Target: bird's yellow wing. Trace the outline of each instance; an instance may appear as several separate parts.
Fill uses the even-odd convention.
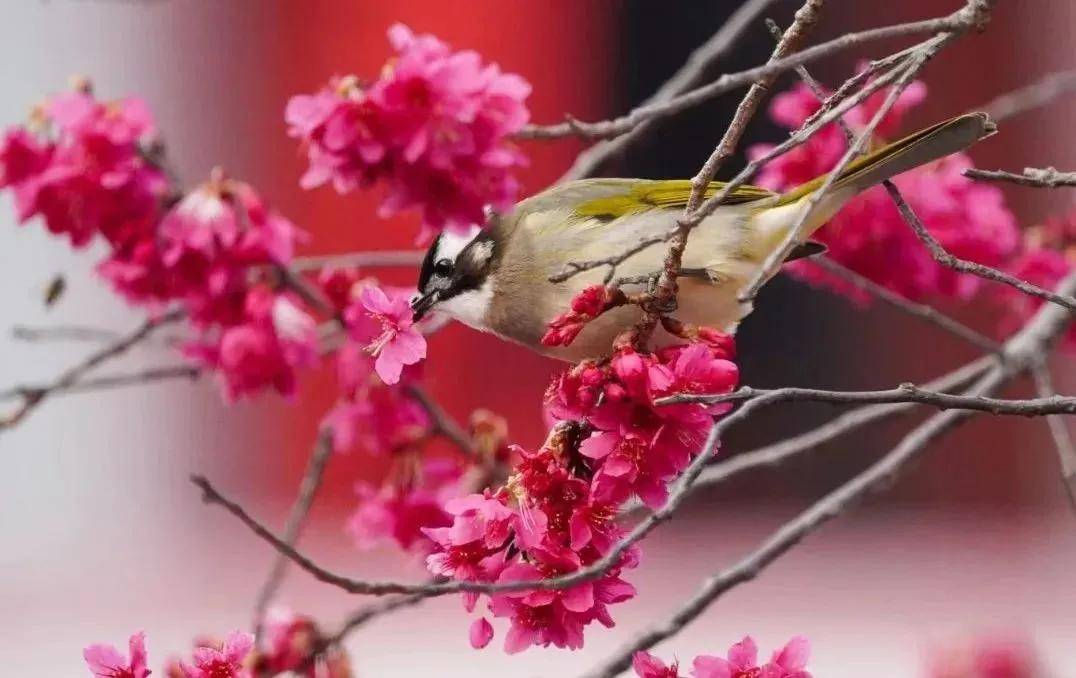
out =
[[[574,210],[578,216],[611,219],[654,209],[683,209],[687,204],[691,191],[690,180],[661,180],[608,179],[595,181],[616,183],[603,185],[605,194],[580,202]],[[725,204],[740,204],[776,197],[775,193],[763,188],[749,185],[742,185],[733,190],[725,199]],[[714,182],[708,185],[704,197],[709,198],[715,195],[727,185],[723,182]],[[613,186],[619,190],[609,191]]]

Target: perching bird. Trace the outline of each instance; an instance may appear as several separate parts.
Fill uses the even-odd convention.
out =
[[[508,214],[492,215],[485,228],[467,237],[445,232],[434,241],[423,260],[414,307],[416,318],[434,310],[544,354],[571,362],[608,355],[615,337],[640,319],[642,310],[636,306],[618,306],[589,323],[570,346],[548,347],[540,343],[550,321],[569,309],[572,298],[584,288],[605,280],[605,266],[585,271],[557,284],[548,280],[571,263],[602,259],[626,250],[647,238],[670,232],[683,212],[691,189],[687,180],[587,179],[555,186],[518,203]],[[767,257],[781,246],[808,198],[826,180],[824,176],[781,194],[746,185],[734,190],[723,204],[691,232],[683,258],[676,319],[732,332],[752,306],[737,300],[738,292],[753,280]],[[800,232],[804,241],[856,194],[888,178],[966,148],[996,129],[985,113],[969,113],[935,125],[857,159],[842,172]],[[615,278],[643,278],[660,272],[667,245],[657,241],[616,266]],[[659,329],[652,340],[656,346],[683,341]],[[806,256],[821,249],[802,248],[789,257]],[[714,195],[724,185],[714,181],[705,195]],[[624,285],[624,291],[641,291],[643,285]]]

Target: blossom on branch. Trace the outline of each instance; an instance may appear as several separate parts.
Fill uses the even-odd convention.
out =
[[[525,163],[525,157],[506,139],[525,125],[529,115],[524,103],[531,86],[518,75],[503,73],[496,64],[485,64],[475,51],[452,51],[449,46],[431,35],[417,35],[399,23],[390,28],[387,35],[396,53],[377,80],[365,85],[353,77],[335,79],[314,95],[297,95],[290,100],[285,113],[290,135],[303,141],[310,166],[300,182],[307,189],[330,182],[342,193],[380,181],[388,190],[380,211],[386,216],[414,207],[422,213],[423,241],[444,228],[460,232],[485,221],[484,208],[507,209],[514,201],[519,187],[511,171]]]
[[[811,678],[805,667],[811,651],[807,638],[795,637],[781,649],[775,652],[769,662],[760,666],[758,662],[758,652],[756,642],[749,636],[731,647],[725,657],[701,655],[693,660],[692,678]],[[677,661],[667,666],[659,659],[646,651],[638,651],[633,656],[633,668],[639,678],[680,678]]]

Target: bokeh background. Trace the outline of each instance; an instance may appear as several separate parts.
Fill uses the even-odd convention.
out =
[[[44,96],[63,88],[74,72],[92,76],[102,96],[140,94],[154,109],[182,177],[193,184],[217,164],[257,186],[312,237],[308,253],[408,247],[416,227],[411,219],[382,223],[374,215],[376,196],[301,191],[296,184],[304,163],[285,131],[281,113],[289,95],[313,90],[333,73],[374,73],[388,54],[383,31],[395,20],[478,51],[534,83],[531,107],[536,121],[557,121],[567,112],[588,120],[624,111],[654,90],[737,7],[737,2],[550,0],[545,2],[317,0],[20,0],[3,3],[0,25],[0,123],[16,123]],[[211,383],[173,383],[50,401],[18,428],[0,437],[0,650],[4,676],[83,676],[81,648],[91,641],[124,642],[130,631],[146,629],[153,666],[188,649],[191,636],[247,626],[254,594],[274,555],[224,512],[202,506],[186,474],[203,471],[258,515],[280,525],[295,490],[319,417],[333,396],[326,374],[306,379],[295,404],[272,398],[226,407]],[[801,632],[814,641],[814,674],[826,678],[919,676],[924,656],[935,644],[977,633],[1013,633],[1032,639],[1057,676],[1076,676],[1071,659],[1076,640],[1076,520],[1065,503],[1045,422],[978,418],[946,438],[891,490],[823,529],[749,585],[736,589],[658,652],[666,657],[719,652],[748,632],[768,649]],[[520,657],[470,649],[458,599],[445,598],[371,624],[349,640],[360,676],[549,676],[581,672],[649,622],[667,614],[707,576],[730,562],[797,510],[885,451],[914,420],[909,417],[844,438],[777,470],[760,471],[689,503],[684,514],[646,542],[643,566],[631,576],[641,595],[618,609],[616,630],[591,630],[583,651],[531,650]],[[885,309],[856,310],[837,297],[780,279],[769,287],[739,336],[744,380],[750,384],[874,388],[933,376],[975,356],[965,345]],[[37,227],[16,228],[9,200],[0,207],[0,386],[45,380],[90,351],[84,343],[18,343],[7,332],[12,325],[85,324],[126,330],[140,322],[92,276],[93,251],[73,254]],[[1055,70],[1076,68],[1076,5],[1067,0],[1000,3],[988,32],[959,41],[925,70],[931,97],[910,118],[912,128],[954,114]],[[514,439],[532,445],[542,437],[538,398],[556,364],[455,325],[436,335],[427,367],[432,391],[460,418],[479,405],[509,416]],[[395,553],[354,550],[343,530],[355,480],[379,471],[360,455],[334,459],[302,546],[333,569],[373,577],[423,577],[422,566]],[[740,95],[734,93],[663,125],[607,171],[625,176],[691,176],[719,137]],[[981,167],[1076,166],[1076,100],[1070,98],[1013,119],[996,138],[971,152]],[[959,5],[956,0],[879,3],[831,0],[815,41],[855,29],[935,15]],[[724,449],[730,454],[810,427],[832,413],[828,408],[797,405],[771,412],[730,434]],[[280,601],[332,624],[364,602],[292,572]],[[528,145],[527,192],[539,190],[566,168],[581,144],[561,141]],[[1072,192],[1013,189],[1007,199],[1024,225],[1072,207]],[[759,24],[718,68],[729,71],[763,62],[772,44]],[[893,45],[875,44],[860,53],[828,59],[812,69],[823,81],[838,83],[860,58],[886,54]],[[60,304],[46,312],[40,303],[46,283],[61,272],[71,288]],[[1072,358],[1059,355],[1052,364],[1061,390],[1076,391]],[[168,363],[165,350],[150,346],[131,356],[130,366]],[[759,117],[746,141],[773,140],[779,132]],[[973,307],[951,311],[985,328],[994,322]],[[786,25],[798,2],[776,2],[771,16]],[[385,277],[407,283],[415,272],[402,270]]]

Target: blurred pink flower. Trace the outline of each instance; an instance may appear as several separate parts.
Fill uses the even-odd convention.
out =
[[[830,258],[912,300],[936,294],[965,300],[979,290],[982,282],[977,276],[957,273],[936,263],[900,215],[883,188],[875,187],[854,198],[813,237],[828,246]],[[1014,217],[1005,205],[999,188],[969,180],[961,172],[972,165],[967,155],[959,153],[898,176],[895,180],[911,207],[932,234],[955,256],[992,266],[1000,266],[1016,249],[1018,238]],[[757,184],[776,190],[786,190],[828,172],[846,151],[846,141],[836,125],[829,125],[806,143],[768,163],[759,174]],[[773,121],[793,130],[819,107],[818,99],[802,84],[776,97],[769,111]],[[870,298],[851,284],[805,260],[787,265],[790,273],[810,283],[825,286],[864,303]],[[905,91],[876,132],[883,137],[895,135],[907,110],[921,102],[926,90],[919,82]],[[883,89],[863,104],[851,110],[845,118],[853,128],[860,128],[873,116],[887,90]],[[761,157],[771,146],[761,145],[750,148],[750,157]]]
[[[359,505],[348,521],[347,530],[359,548],[371,548],[387,541],[395,543],[402,550],[420,549],[428,552],[432,548],[424,529],[444,527],[451,524],[451,517],[442,506],[442,498],[434,490],[422,488],[400,488],[389,485],[378,487],[365,483],[355,485],[359,498]]]
[[[293,96],[285,112],[290,134],[305,143],[310,167],[300,183],[308,189],[331,181],[340,193],[383,179],[389,190],[380,210],[386,216],[404,209],[417,208],[423,213],[424,237],[442,229],[463,230],[485,221],[484,207],[507,208],[514,200],[519,187],[510,171],[526,160],[506,139],[525,124],[529,115],[523,102],[530,92],[530,85],[517,75],[502,73],[495,64],[485,64],[474,51],[453,52],[447,45],[431,35],[416,35],[400,23],[389,28],[388,37],[397,54],[375,82],[364,88],[356,78],[337,78],[318,94]]]
[[[186,678],[251,678],[251,674],[244,665],[253,647],[253,635],[236,630],[227,635],[220,648],[204,646],[197,647],[193,653],[193,664],[181,663]]]
[[[699,655],[693,662],[693,667],[696,678],[736,678],[740,676],[752,675],[753,670],[757,676],[760,669],[757,664],[757,646],[752,637],[748,636],[741,641],[733,645],[728,651],[726,658],[706,655]]]
[[[933,649],[928,657],[926,676],[930,678],[1043,678],[1047,675],[1042,666],[1032,643],[1020,635],[992,634],[939,646]]]
[[[101,644],[93,644],[86,647],[83,651],[83,656],[90,670],[96,678],[144,678],[152,673],[147,667],[147,656],[145,646],[145,632],[138,632],[129,637],[129,658],[125,657],[113,646]]]
[[[649,653],[644,651],[636,651],[632,657],[632,667],[636,674],[640,678],[680,678],[678,662],[674,660],[672,664],[667,666],[660,659]]]

